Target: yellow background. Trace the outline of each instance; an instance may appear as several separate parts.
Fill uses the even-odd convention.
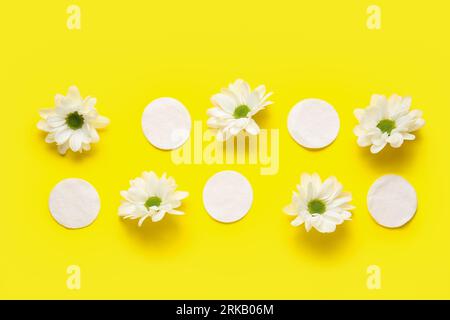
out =
[[[450,154],[448,144],[450,48],[448,15],[450,3],[431,0],[424,3],[405,1],[180,1],[75,1],[81,8],[81,30],[68,30],[66,9],[72,1],[3,2],[0,17],[1,48],[0,57],[2,169],[0,237],[0,298],[256,298],[450,298],[450,212],[448,207]],[[258,165],[174,165],[168,152],[158,151],[147,142],[141,132],[140,119],[144,107],[156,97],[173,96],[188,106],[193,120],[205,120],[210,96],[237,78],[244,78],[254,87],[265,83],[276,103],[256,118],[263,128],[280,129],[280,170],[276,176],[260,176]],[[61,156],[44,141],[44,135],[36,129],[39,108],[52,106],[55,93],[65,93],[71,84],[78,85],[82,94],[98,98],[97,109],[112,120],[110,126],[101,133],[101,140],[89,154]],[[399,150],[388,149],[376,156],[357,146],[352,130],[356,123],[352,110],[367,105],[373,93],[412,95],[414,108],[422,109],[427,122],[415,142],[408,142]],[[354,196],[354,220],[339,227],[334,234],[324,235],[289,226],[290,218],[282,213],[302,172],[318,172],[323,178],[334,174]],[[148,223],[140,230],[133,221],[123,222],[118,217],[119,191],[128,188],[128,181],[147,169],[174,175],[181,189],[191,191],[184,205],[185,217],[171,216],[156,224]],[[374,223],[366,208],[366,193],[374,180],[385,173],[399,173],[415,186],[420,202],[416,217],[404,228],[389,231]],[[246,175],[254,187],[255,200],[249,215],[239,222],[228,226],[214,221],[204,211],[200,192],[209,176],[225,168],[238,170]],[[303,149],[290,138],[286,126],[287,113],[298,100],[310,97],[323,98],[335,106],[341,118],[341,132],[333,145],[316,153]],[[80,177],[92,183],[101,195],[102,207],[98,220],[88,228],[72,231],[60,227],[50,216],[47,206],[49,192],[55,184],[66,177]],[[78,292],[66,289],[66,267],[73,264],[81,267],[82,285]],[[367,266],[375,264],[382,270],[382,289],[373,291],[366,289]],[[382,30],[368,30],[366,8],[375,3],[382,8]]]

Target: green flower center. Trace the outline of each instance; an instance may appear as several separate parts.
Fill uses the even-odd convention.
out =
[[[325,203],[322,200],[316,199],[312,200],[308,203],[308,209],[311,214],[322,214],[326,211],[326,207]]]
[[[155,206],[158,207],[161,203],[162,202],[161,198],[160,198],[156,196],[151,196],[153,197],[149,197],[145,203],[145,206],[148,208]]]
[[[84,117],[77,112],[73,112],[73,113],[68,114],[66,118],[66,124],[73,130],[77,130],[81,128],[83,126],[84,122]]]
[[[392,130],[396,128],[396,124],[395,121],[388,119],[384,119],[379,122],[377,126],[383,133],[388,133],[386,134],[390,135]]]
[[[233,114],[234,118],[238,119],[246,117],[249,112],[250,112],[250,108],[246,105],[240,105],[235,109]]]

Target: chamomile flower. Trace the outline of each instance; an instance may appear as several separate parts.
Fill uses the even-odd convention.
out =
[[[181,191],[177,191],[177,186],[174,179],[163,174],[160,179],[154,172],[144,172],[142,176],[130,181],[130,188],[126,191],[121,191],[121,194],[124,199],[119,209],[119,215],[125,219],[139,219],[138,225],[141,226],[146,219],[150,217],[153,222],[159,221],[164,218],[166,213],[176,215],[182,215],[185,213],[174,209],[181,207],[181,201],[188,196],[188,192]]]
[[[405,140],[415,140],[415,135],[411,133],[421,128],[425,123],[420,110],[410,110],[412,98],[408,97],[403,98],[397,95],[393,95],[388,99],[382,95],[373,95],[369,106],[365,109],[357,109],[353,112],[360,123],[355,127],[354,132],[358,138],[357,142],[359,146],[364,147],[370,146],[371,153],[379,153],[388,143],[392,147],[399,148]]]
[[[256,135],[260,133],[260,128],[252,117],[258,112],[273,103],[267,100],[273,93],[266,93],[266,89],[264,85],[260,85],[256,89],[252,91],[248,83],[239,79],[226,88],[222,89],[220,93],[214,95],[211,100],[214,107],[209,109],[207,113],[209,117],[207,122],[208,126],[216,131],[216,138],[220,141],[225,141],[243,131],[251,135]]]
[[[295,227],[304,224],[308,232],[312,227],[322,233],[330,233],[335,231],[336,227],[352,217],[350,211],[355,207],[349,204],[352,198],[351,194],[342,191],[342,186],[335,177],[330,177],[322,183],[321,179],[318,174],[302,174],[300,183],[297,187],[297,191],[293,191],[292,203],[283,209],[286,214],[297,217],[290,224]]]
[[[56,143],[59,154],[65,154],[69,148],[74,152],[90,151],[90,144],[95,143],[99,141],[98,129],[106,127],[109,123],[109,119],[98,114],[95,108],[96,99],[91,97],[82,98],[78,89],[76,86],[71,86],[68,91],[67,95],[65,96],[59,94],[55,96],[55,107],[50,109],[42,109],[39,113],[42,119],[38,123],[37,128],[48,133],[45,140],[48,143]]]

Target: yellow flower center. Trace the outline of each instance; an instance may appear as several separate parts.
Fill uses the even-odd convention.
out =
[[[161,203],[162,202],[161,198],[160,198],[156,196],[151,196],[153,197],[149,197],[145,203],[145,206],[148,208],[155,206],[158,207]]]
[[[383,133],[387,133],[389,135],[391,134],[392,130],[396,128],[396,124],[395,121],[388,119],[384,119],[379,122],[377,126]]]
[[[325,204],[322,200],[316,199],[312,200],[308,203],[308,211],[312,214],[321,214],[325,213],[326,209],[326,205]]]
[[[66,118],[66,123],[70,129],[71,128],[73,130],[77,130],[81,128],[83,126],[84,122],[84,117],[77,112],[73,112],[73,113],[68,114]]]
[[[240,105],[235,109],[233,114],[234,118],[238,119],[246,117],[249,112],[250,112],[250,108],[246,105]]]

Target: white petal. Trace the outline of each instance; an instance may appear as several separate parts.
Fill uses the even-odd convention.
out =
[[[372,145],[370,149],[371,153],[375,154],[379,152],[385,147],[386,143],[379,145]]]
[[[357,140],[357,144],[361,147],[366,147],[371,145],[372,143],[370,136],[366,135],[360,135]]]
[[[232,115],[236,107],[237,106],[235,101],[227,95],[220,93],[219,94],[215,94],[211,99],[212,102],[214,106],[223,110]]]
[[[221,141],[225,141],[227,140],[232,136],[230,135],[228,130],[224,131],[226,130],[218,130],[216,134],[216,140]]]
[[[319,191],[320,193],[322,183],[321,180],[320,176],[316,173],[313,173],[311,176],[311,181],[314,193],[313,196],[315,198],[319,196]]]
[[[342,215],[336,212],[332,211],[327,211],[322,215],[324,219],[334,224],[338,224],[337,225],[344,223],[344,219]]]
[[[283,208],[283,211],[287,214],[293,216],[295,216],[299,214],[299,212],[298,208],[295,204],[291,203]]]
[[[134,205],[131,203],[127,202],[123,202],[119,208],[119,216],[128,216],[135,212],[135,205]]]
[[[352,205],[347,203],[348,204],[342,204],[340,207],[340,209],[344,210],[348,211],[346,210],[351,210],[355,209],[355,206]]]
[[[250,87],[248,83],[241,79],[238,79],[233,83],[229,85],[229,89],[233,92],[234,96],[238,98],[240,104],[245,104],[250,93]]]
[[[147,200],[149,195],[143,190],[139,188],[135,187],[130,187],[128,191],[122,191],[121,194],[125,199],[131,202],[135,203],[139,203],[144,204]]]
[[[399,133],[392,133],[387,140],[388,144],[389,142],[391,146],[395,148],[399,148],[403,143],[403,136]]]
[[[305,222],[303,218],[304,217],[301,217],[300,215],[296,217],[291,223],[292,226],[296,227],[304,223]]]
[[[356,125],[358,126],[354,127],[353,132],[355,135],[359,137],[359,136],[366,135],[367,133],[366,127],[365,129],[362,125]]]
[[[55,143],[55,135],[54,133],[50,133],[46,135],[45,142],[47,143]]]
[[[235,136],[239,134],[243,129],[242,126],[236,125],[237,126],[232,126],[229,130],[230,135]]]
[[[88,127],[89,136],[92,143],[95,143],[99,141],[100,139],[100,138],[97,131],[94,127]]]
[[[253,92],[256,93],[259,100],[263,100],[271,95],[271,93],[269,93],[266,95],[265,96],[266,89],[264,85],[259,85],[261,86],[256,87]]]
[[[62,116],[58,115],[54,115],[47,118],[47,121],[48,125],[54,128],[60,127],[64,125],[65,125],[66,121]]]
[[[316,223],[314,226],[319,232],[324,233],[331,233],[335,231],[336,229],[336,224],[333,223],[324,219],[321,219],[320,222]]]
[[[89,111],[89,109],[93,109],[95,106],[97,102],[97,99],[92,97],[88,97],[84,100],[84,104],[83,102],[85,109],[86,107]]]
[[[374,94],[371,98],[370,106],[386,106],[388,101],[387,102],[387,98],[384,95]]]
[[[139,177],[130,181],[130,186],[131,186],[137,189],[144,190],[145,190],[147,186],[146,182],[143,178]]]
[[[404,97],[401,102],[401,106],[406,109],[409,109],[411,105],[412,101],[412,98],[409,96],[405,97]]]
[[[209,128],[218,129],[223,129],[227,127],[233,120],[234,122],[234,118],[229,118],[227,119],[223,118],[219,118],[211,117],[207,119],[207,124]]]
[[[68,90],[66,97],[72,100],[80,100],[82,99],[78,88],[75,86],[71,86]]]
[[[260,131],[260,129],[256,122],[252,119],[251,118],[246,128],[245,129],[249,134],[254,135],[258,135]]]
[[[360,123],[365,113],[365,110],[363,109],[355,109],[354,111],[354,115]]]
[[[58,145],[65,144],[70,138],[73,132],[73,130],[67,128],[63,130],[55,133],[55,140]]]
[[[388,104],[390,108],[394,108],[401,104],[402,101],[402,97],[396,94],[392,94],[389,98],[388,100]]]
[[[311,180],[311,175],[307,173],[303,173],[302,175],[301,173],[301,179],[300,177],[301,183],[301,187],[306,191]]]
[[[413,123],[409,128],[410,131],[415,131],[421,128],[425,125],[425,120],[423,119],[418,119],[413,122]]]
[[[335,177],[333,180],[333,191],[328,197],[324,199],[327,203],[331,202],[336,198],[340,196],[343,192],[342,193],[343,188],[342,184],[338,182],[338,181]]]
[[[87,126],[85,126],[81,129],[77,131],[80,133],[82,141],[82,144],[88,144],[92,142],[92,140],[90,136],[90,131]]]
[[[48,132],[52,129],[51,128],[45,120],[40,120],[37,125],[37,128],[40,130]]]
[[[403,139],[406,140],[415,140],[415,135],[413,134],[407,133],[403,133]]]
[[[82,133],[78,131],[75,132],[75,133],[71,135],[69,142],[69,145],[72,151],[76,152],[80,151],[82,143]]]
[[[230,126],[229,131],[231,135],[235,136],[240,132],[248,125],[249,121],[249,119],[247,118],[239,118],[241,119],[237,119],[230,124]]]
[[[377,129],[379,130],[379,134],[376,135],[372,137],[372,140],[373,144],[377,145],[381,145],[386,143],[387,141],[388,135],[385,131],[385,133],[381,133],[381,130]]]
[[[149,216],[149,214],[147,214],[143,216],[139,219],[138,226],[141,227],[143,223]]]
[[[155,172],[151,171],[152,172],[143,172],[142,176],[145,182],[146,187],[145,188],[146,192],[150,195],[151,194],[155,194],[158,184],[159,179]]]
[[[207,124],[208,128],[210,128],[214,129],[223,127],[223,122],[219,119],[214,117],[210,117],[209,119],[208,117]]]
[[[82,151],[88,151],[92,148],[91,147],[89,143],[82,143]]]
[[[305,197],[307,202],[314,199],[315,197],[315,192],[311,180],[307,186],[306,191],[306,195]]]
[[[62,102],[64,99],[65,98],[64,95],[60,94],[56,94],[54,99],[55,103],[56,108],[57,107],[60,107]]]
[[[352,199],[352,198],[351,194],[347,193],[342,193],[342,195],[338,198],[334,199],[328,206],[329,209],[332,209],[337,208],[343,204],[350,202]]]
[[[261,100],[258,93],[256,92],[252,92],[248,97],[246,103],[247,106],[252,110],[256,109],[260,110],[261,106]]]
[[[333,176],[326,179],[321,186],[320,189],[321,190],[318,196],[321,199],[328,201],[331,197],[335,195],[336,190],[337,186],[336,187],[337,179]]]
[[[182,200],[186,198],[187,196],[188,198],[189,193],[184,191],[176,191],[174,194],[174,198],[177,200]]]
[[[412,100],[411,97],[404,97],[406,98],[401,98],[394,103],[396,104],[392,106],[391,112],[390,116],[395,119],[404,115],[408,113],[411,103]]]
[[[152,219],[153,222],[157,222],[163,219],[165,215],[166,212],[164,211],[158,211],[156,214],[152,215],[151,219]]]
[[[91,125],[95,128],[103,128],[107,126],[110,122],[110,120],[106,117],[98,115],[95,119],[90,122]]]
[[[43,109],[39,110],[39,114],[43,119],[47,119],[50,115],[54,114],[54,109],[46,108],[48,109]]]
[[[228,119],[231,118],[231,115],[223,110],[217,107],[215,107],[207,110],[207,114],[212,117],[224,119]]]
[[[352,214],[351,213],[347,211],[343,211],[342,213],[341,211],[341,217],[345,220],[350,220],[352,216]]]
[[[169,214],[178,215],[184,215],[184,212],[177,210],[172,209],[168,211]]]
[[[69,147],[69,144],[67,143],[63,143],[65,144],[59,145],[57,147],[58,152],[62,155],[65,155]]]
[[[310,219],[306,219],[304,223],[305,223],[305,229],[308,233],[311,230],[312,226],[312,220]]]

